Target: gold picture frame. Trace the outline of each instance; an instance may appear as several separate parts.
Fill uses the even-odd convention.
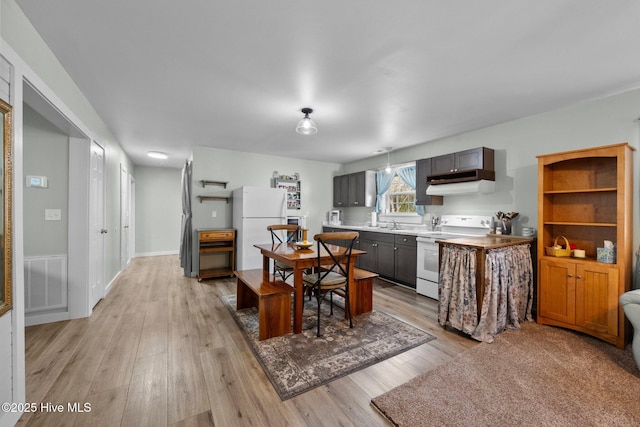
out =
[[[0,185],[0,189],[2,196],[2,206],[0,210],[3,221],[2,235],[0,237],[0,245],[2,250],[0,252],[0,267],[2,271],[0,275],[1,280],[0,287],[0,316],[6,313],[12,309],[12,228],[12,206],[13,158],[12,153],[13,133],[12,106],[0,99],[0,112],[2,116],[0,123],[2,123],[3,147],[2,151],[3,157],[0,163],[1,168],[0,175],[2,182]]]

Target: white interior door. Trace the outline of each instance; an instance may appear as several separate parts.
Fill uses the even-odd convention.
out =
[[[93,140],[91,146],[90,173],[90,255],[90,296],[90,307],[93,308],[104,295],[105,290],[104,277],[105,243],[105,239],[107,230],[104,223],[105,214],[104,197],[104,168],[105,162],[104,153],[104,149]]]
[[[129,238],[129,250],[128,254],[130,259],[135,256],[135,205],[135,181],[134,177],[130,175],[129,178],[129,226],[128,230]]]
[[[125,269],[129,261],[129,219],[130,215],[129,204],[129,183],[128,174],[121,164],[120,173],[120,201],[121,205],[120,220],[120,247],[121,269]]]

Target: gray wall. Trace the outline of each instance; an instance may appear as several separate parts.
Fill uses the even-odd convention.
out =
[[[310,235],[320,232],[322,224],[332,203],[332,178],[340,169],[339,164],[300,160],[283,157],[245,153],[194,146],[193,154],[192,195],[193,229],[206,228],[232,228],[232,204],[221,201],[198,201],[197,195],[230,196],[231,191],[242,186],[270,186],[273,172],[278,171],[282,174],[299,173],[301,178],[301,210],[288,210],[290,216],[308,215],[307,223]],[[181,216],[181,169],[159,168],[137,166],[135,170],[136,184],[136,256],[169,253],[177,253],[179,249]],[[228,181],[227,188],[212,186],[202,187],[200,180]],[[198,266],[197,237],[194,230],[193,239],[194,273]],[[211,216],[214,210],[217,217]]]
[[[68,136],[64,134],[48,121],[25,104],[23,117],[24,165],[23,175],[15,180],[24,187],[24,208],[22,212],[24,220],[24,256],[56,255],[67,254],[68,230],[68,175],[69,143]],[[48,188],[42,188],[26,187],[25,180],[26,175],[46,176],[48,180]],[[61,209],[61,221],[45,221],[45,209]]]
[[[339,164],[294,159],[290,158],[199,147],[193,147],[193,195],[192,199],[193,229],[204,228],[232,228],[232,204],[221,201],[206,201],[199,203],[197,195],[214,195],[229,196],[232,190],[244,186],[255,186],[270,187],[273,172],[277,171],[281,174],[291,175],[298,172],[301,180],[301,210],[288,210],[288,215],[293,216],[307,215],[307,226],[311,236],[320,231],[327,212],[331,208],[333,195],[332,178],[341,169]],[[228,181],[227,188],[208,186],[203,188],[199,180]],[[194,271],[198,268],[197,249],[197,238],[194,233]],[[212,211],[216,211],[216,217],[212,217]]]
[[[640,89],[525,118],[394,152],[390,154],[392,164],[401,163],[481,146],[496,149],[496,192],[488,195],[472,195],[444,196],[444,206],[426,206],[426,212],[438,216],[444,213],[473,213],[493,215],[498,211],[515,211],[521,214],[515,222],[515,233],[524,225],[537,227],[537,155],[627,142],[636,149],[634,153],[634,181],[635,185],[633,205],[634,213],[633,240],[636,247],[640,243],[639,210],[639,176],[640,122],[638,118],[640,111]],[[386,155],[344,165],[345,172],[380,168],[386,164]],[[344,211],[346,219],[354,222],[365,221],[371,209],[349,208]]]
[[[181,218],[182,213],[181,204],[181,169],[169,168],[135,166],[135,203],[136,207],[135,216],[135,256],[143,256],[165,254],[177,254],[179,250]]]

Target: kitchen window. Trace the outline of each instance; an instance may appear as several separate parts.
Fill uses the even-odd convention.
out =
[[[393,168],[389,174],[383,170],[378,171],[376,177],[378,193],[376,211],[380,214],[405,215],[411,216],[424,215],[424,207],[415,205],[416,196],[415,192],[416,180],[416,169],[415,164],[412,164]]]
[[[395,213],[416,213],[415,200],[415,190],[413,189],[407,184],[396,174],[394,173],[389,190],[385,193],[383,198],[384,212]]]

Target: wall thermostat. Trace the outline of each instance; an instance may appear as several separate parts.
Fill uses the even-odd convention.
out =
[[[47,177],[43,176],[27,176],[26,179],[26,186],[29,187],[43,188],[47,188],[48,184],[48,182]]]

